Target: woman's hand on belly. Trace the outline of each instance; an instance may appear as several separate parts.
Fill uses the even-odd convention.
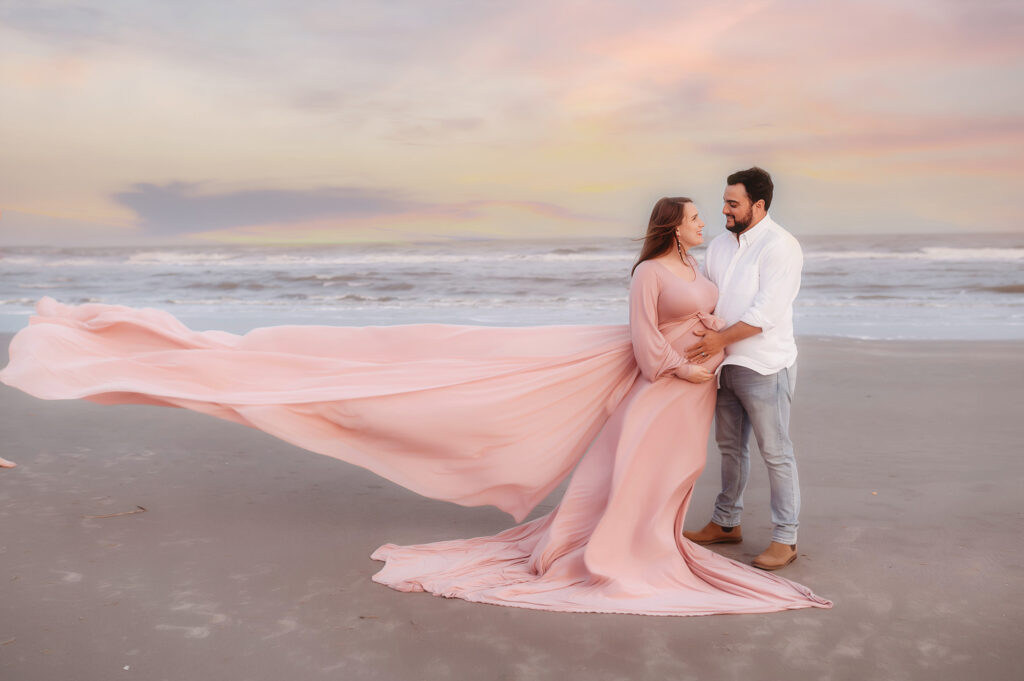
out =
[[[676,376],[692,383],[703,383],[709,381],[715,374],[699,364],[682,364],[674,372]]]

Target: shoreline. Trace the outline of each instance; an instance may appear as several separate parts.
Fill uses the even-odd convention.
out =
[[[406,679],[493,678],[549,679],[784,678],[1015,679],[1024,606],[1020,601],[1024,547],[1012,539],[1024,528],[1018,500],[1024,481],[1019,406],[1024,365],[1021,341],[878,341],[802,336],[793,424],[803,495],[798,561],[778,573],[835,602],[834,609],[737,616],[657,617],[564,614],[490,606],[393,591],[369,581],[380,565],[368,557],[382,543],[415,543],[490,534],[514,523],[494,508],[466,508],[422,498],[357,467],[292,447],[261,432],[182,410],[143,406],[105,407],[81,401],[42,402],[0,384],[0,421],[5,443],[0,455],[20,465],[0,471],[0,543],[7,575],[0,582],[0,677],[31,681],[70,678],[92,681],[119,675],[187,681],[199,678]],[[766,475],[755,453],[746,498],[743,544],[711,548],[748,563],[770,540]],[[685,526],[694,530],[706,523],[717,488],[717,451],[711,442],[707,468],[696,486]],[[559,489],[533,512],[540,515],[558,502]],[[0,334],[3,365],[10,334]]]

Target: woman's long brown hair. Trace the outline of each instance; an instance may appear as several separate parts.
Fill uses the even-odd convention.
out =
[[[676,228],[683,222],[685,204],[692,203],[692,199],[685,197],[666,197],[658,200],[653,208],[643,245],[639,256],[631,271],[631,275],[640,263],[663,253],[670,248],[676,248]]]

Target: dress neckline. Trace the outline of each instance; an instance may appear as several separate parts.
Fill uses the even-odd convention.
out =
[[[686,283],[692,283],[696,282],[700,275],[696,266],[692,264],[691,265],[694,275],[694,279],[688,280],[676,274],[669,268],[659,260],[652,258],[651,262],[657,263],[661,267],[674,278]]]

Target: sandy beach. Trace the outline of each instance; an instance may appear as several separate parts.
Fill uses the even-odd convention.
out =
[[[465,508],[425,499],[358,468],[292,447],[259,432],[189,412],[151,407],[104,407],[82,402],[43,402],[0,385],[0,455],[19,464],[0,471],[0,680],[9,681],[372,679],[632,679],[1019,679],[1024,629],[1024,522],[1021,412],[1024,346],[1021,342],[897,342],[804,338],[792,424],[804,496],[798,561],[781,573],[835,602],[835,609],[689,618],[562,614],[489,606],[392,591],[369,580],[380,564],[367,557],[378,546],[492,534],[513,522],[494,508]],[[763,464],[754,459],[744,521],[744,544],[715,549],[738,560],[752,560],[769,542],[768,492]],[[686,526],[696,529],[707,521],[718,486],[718,455],[712,443]],[[557,502],[558,491],[534,512],[543,514]],[[0,336],[4,364],[9,335]]]

